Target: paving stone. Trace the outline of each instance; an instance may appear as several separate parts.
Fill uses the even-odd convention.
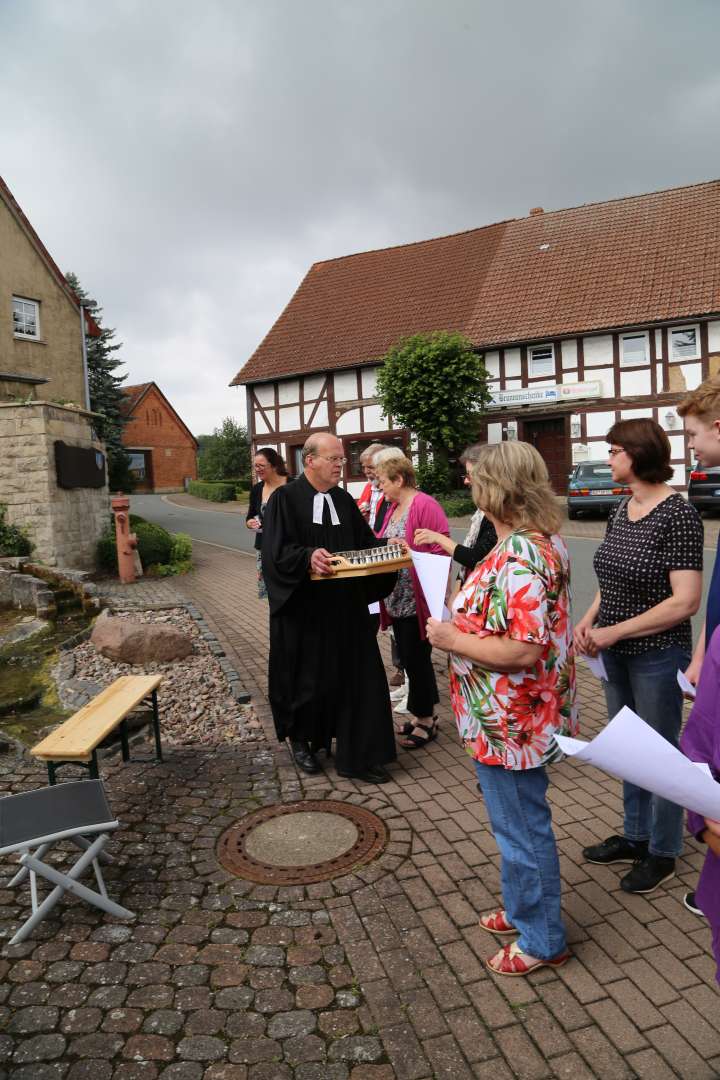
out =
[[[8,1031],[14,1034],[29,1034],[54,1031],[58,1024],[59,1012],[58,1007],[42,1006],[29,1006],[18,1011],[13,1014],[7,1027]]]
[[[151,1012],[142,1022],[142,1032],[148,1034],[170,1036],[174,1035],[181,1031],[185,1022],[185,1017],[183,1012],[177,1010],[162,1009]]]
[[[160,1080],[202,1080],[207,1074],[202,1064],[194,1062],[184,1061],[186,1062],[176,1062],[162,1069],[159,1075]]]
[[[472,1080],[472,1073],[460,1050],[458,1044],[450,1034],[422,1042],[424,1049],[433,1067],[433,1077],[439,1080]]]
[[[225,1063],[214,1063],[208,1067],[203,1076],[203,1080],[255,1080],[248,1072],[248,1067],[244,1065]],[[260,1066],[253,1066],[254,1069]]]
[[[277,1041],[264,1037],[259,1038],[249,1038],[234,1040],[230,1045],[228,1055],[230,1063],[251,1064],[258,1062],[280,1060],[282,1056],[282,1048]]]
[[[247,1009],[252,1005],[253,1001],[256,996],[256,992],[249,987],[245,986],[233,986],[220,989],[215,995],[215,1003],[218,1008],[226,1010],[229,1009]],[[182,1008],[187,1007],[179,999],[178,1007]]]
[[[197,1035],[182,1039],[177,1046],[177,1054],[182,1058],[194,1061],[212,1062],[225,1058],[226,1054],[226,1046],[224,1040],[209,1035]]]
[[[20,1065],[31,1063],[52,1061],[62,1056],[66,1049],[67,1041],[63,1035],[55,1033],[38,1035],[22,1041],[13,1054],[13,1061]]]
[[[321,984],[317,985],[301,985],[296,989],[295,1000],[295,1004],[300,1009],[319,1009],[326,1008],[335,999],[335,994],[331,986]],[[342,991],[337,995],[339,1001]],[[356,1001],[354,994],[352,998]]]
[[[321,1033],[327,1038],[341,1038],[356,1034],[360,1028],[360,1024],[356,1010],[335,1010],[331,1012],[321,1013],[317,1022]]]
[[[275,1014],[270,1020],[267,1027],[268,1036],[275,1039],[283,1039],[306,1035],[314,1031],[317,1026],[317,1020],[313,1012],[309,1010],[295,1010],[297,1011],[282,1012]]]
[[[103,1013],[101,1008],[84,1007],[69,1009],[63,1016],[59,1025],[61,1033],[68,1034],[84,1034],[93,1032],[98,1029],[103,1018]]]
[[[432,1070],[424,1051],[412,1028],[409,1024],[399,1024],[384,1030],[382,1036],[383,1046],[389,1057],[399,1080],[418,1080],[432,1075]]]
[[[159,1035],[137,1034],[130,1037],[124,1045],[122,1051],[125,1058],[141,1061],[149,1060],[154,1061],[171,1061],[175,1055],[175,1048],[170,1039]]]

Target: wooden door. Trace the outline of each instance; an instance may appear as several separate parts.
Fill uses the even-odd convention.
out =
[[[534,446],[542,456],[547,466],[552,486],[558,496],[566,493],[570,465],[569,440],[566,430],[566,417],[563,416],[522,422],[521,438]]]

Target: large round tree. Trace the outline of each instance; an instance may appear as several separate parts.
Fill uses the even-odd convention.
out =
[[[457,332],[436,331],[429,333],[420,333],[404,339],[393,345],[384,358],[377,380],[377,393],[385,417],[391,416],[395,423],[406,427],[429,444],[437,461],[446,465],[450,452],[458,451],[477,437],[479,417],[490,398],[487,388],[487,374],[482,357],[475,352],[470,341]]]

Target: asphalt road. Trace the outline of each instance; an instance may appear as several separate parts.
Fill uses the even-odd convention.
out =
[[[253,553],[254,534],[245,527],[244,515],[175,505],[165,497],[156,495],[132,495],[132,511],[174,532],[184,532],[191,536],[194,540],[248,553]],[[592,564],[593,556],[599,542],[598,538],[577,538],[567,537],[566,541],[571,555],[572,571],[573,611],[576,619],[580,618],[593,599],[597,586]],[[706,548],[703,581],[703,601],[699,613],[693,620],[693,632],[695,639],[702,625],[702,618],[713,565],[712,551]],[[461,542],[464,538],[464,530],[452,529],[453,538]]]

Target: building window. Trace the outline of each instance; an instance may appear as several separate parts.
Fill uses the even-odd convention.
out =
[[[623,334],[620,340],[621,347],[620,354],[620,364],[623,366],[637,366],[647,364],[649,360],[648,343],[648,337],[646,331],[641,333]]]
[[[551,344],[531,347],[528,352],[529,358],[529,377],[535,377],[553,375],[555,374],[555,369],[554,346]]]
[[[39,303],[25,298],[13,296],[12,302],[13,308],[13,326],[15,335],[27,338],[39,339],[40,335],[39,308]]]
[[[348,480],[363,480],[364,476],[360,463],[360,456],[367,447],[376,442],[381,442],[387,446],[396,446],[406,454],[406,437],[400,434],[396,435],[384,434],[380,437],[343,439],[345,454],[347,458],[346,473]]]
[[[671,353],[670,359],[675,361],[684,360],[699,359],[700,355],[699,340],[699,330],[697,326],[670,329]]]
[[[146,456],[145,452],[128,450],[129,464],[129,471],[136,483],[145,483],[147,471],[146,468]]]

